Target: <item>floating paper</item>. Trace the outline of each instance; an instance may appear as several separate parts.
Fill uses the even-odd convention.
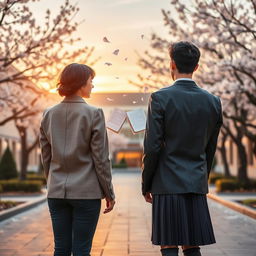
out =
[[[145,113],[143,109],[138,109],[136,110],[135,110],[127,112],[127,118],[129,122],[134,133],[140,132],[144,130],[145,130],[146,126],[146,117]]]
[[[111,113],[111,114],[107,122],[106,123],[106,127],[115,132],[118,133],[123,125],[126,119],[126,112],[120,109],[114,109]]]
[[[113,53],[114,55],[118,55],[119,51],[119,49],[116,49]]]
[[[139,109],[127,112],[127,113],[124,111],[120,109],[114,109],[111,114],[107,122],[106,123],[106,127],[111,130],[117,133],[119,132],[125,121],[127,119],[132,129],[133,133],[137,133],[145,130],[146,126],[146,117],[145,113],[143,109]]]
[[[104,37],[103,40],[103,42],[110,43],[110,41],[106,38],[108,37]]]

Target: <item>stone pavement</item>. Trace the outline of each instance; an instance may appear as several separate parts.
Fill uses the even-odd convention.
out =
[[[157,246],[152,246],[150,241],[151,225],[151,206],[145,202],[140,193],[140,172],[134,172],[122,173],[118,172],[114,174],[114,183],[117,199],[115,210],[105,215],[101,214],[93,245],[92,256],[160,256],[159,249]],[[13,218],[0,223],[0,256],[53,256],[53,239],[49,215],[46,202],[38,207],[21,214]],[[213,201],[208,200],[214,226],[217,243],[213,245],[202,247],[202,254],[205,256],[256,256],[256,221],[248,217],[227,208]],[[102,201],[102,210],[105,208],[104,201]]]

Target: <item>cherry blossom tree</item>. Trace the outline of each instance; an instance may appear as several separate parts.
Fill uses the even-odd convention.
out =
[[[233,97],[230,101],[228,106],[226,106],[224,112],[223,110],[224,121],[222,129],[222,136],[229,136],[235,144],[236,145],[238,150],[239,164],[237,172],[237,175],[240,181],[247,183],[249,182],[247,174],[247,168],[248,162],[246,150],[246,146],[243,142],[243,138],[246,136],[245,131],[245,130],[242,124],[240,123],[235,119],[231,119],[230,120],[229,115],[233,115],[237,118],[243,118],[247,119],[248,113],[249,112],[242,107],[244,106],[238,106],[239,99],[240,97],[240,100],[242,95],[238,95],[237,98]]]
[[[76,15],[80,9],[75,5],[71,4],[69,0],[63,2],[57,15],[53,17],[49,9],[46,11],[43,25],[39,25],[28,5],[32,2],[36,2],[39,0],[4,0],[0,2],[0,99],[0,105],[3,107],[9,100],[8,104],[12,101],[15,96],[14,92],[11,101],[7,98],[2,96],[4,91],[9,90],[9,97],[15,84],[23,89],[32,91],[38,95],[47,93],[48,88],[43,92],[45,84],[49,85],[50,81],[55,81],[58,74],[63,67],[71,62],[82,62],[92,66],[95,61],[88,61],[95,49],[90,47],[79,48],[74,50],[75,43],[81,39],[73,37],[73,35],[80,23],[74,20]],[[27,107],[30,107],[25,105],[25,109],[20,108],[10,115],[5,118],[0,120],[0,125],[6,124],[5,123],[18,117],[23,117]],[[8,83],[9,89],[4,88]]]
[[[31,116],[24,119],[15,119],[15,125],[18,131],[20,137],[21,147],[21,155],[20,159],[21,163],[20,164],[21,168],[20,169],[20,177],[21,181],[26,179],[27,169],[29,161],[29,156],[32,151],[38,147],[38,143],[39,139],[38,135],[38,131],[37,127],[39,126],[40,115],[39,114]],[[33,135],[29,134],[29,130],[32,130],[33,134]]]
[[[221,97],[223,104],[223,110],[224,116],[227,120],[223,126],[225,130],[238,147],[240,163],[238,170],[238,175],[243,181],[247,181],[247,163],[245,150],[245,146],[242,141],[242,136],[247,136],[254,144],[254,154],[256,154],[256,129],[255,125],[256,111],[256,78],[255,74],[256,66],[256,31],[255,27],[256,19],[256,0],[237,1],[231,0],[193,0],[188,3],[182,0],[171,0],[170,10],[162,10],[164,24],[171,38],[163,38],[156,33],[152,33],[150,44],[151,50],[146,52],[143,56],[139,56],[138,65],[151,74],[138,75],[138,81],[131,81],[143,90],[144,86],[155,89],[162,87],[169,84],[169,62],[168,49],[171,42],[186,40],[191,41],[201,49],[202,56],[200,62],[200,67],[199,71],[195,73],[195,79],[200,85]]]
[[[43,90],[38,88],[36,93],[26,88],[26,86],[21,87],[15,83],[7,82],[0,87],[0,110],[1,114],[0,121],[0,126],[4,125],[10,121],[20,119],[25,119],[25,118],[35,114],[35,112],[33,108],[36,101],[41,97],[48,95],[48,91]],[[28,79],[27,83],[31,86],[35,86]],[[26,96],[28,94],[32,95],[30,97]],[[41,94],[39,95],[40,90],[41,90]]]
[[[53,105],[50,95],[47,95],[47,102],[44,94],[39,95],[36,93],[29,90],[25,90],[19,86],[14,83],[11,87],[11,90],[1,91],[6,93],[4,96],[6,97],[5,104],[3,108],[3,115],[1,116],[5,121],[7,116],[11,116],[19,135],[21,148],[20,159],[20,177],[22,180],[26,179],[27,168],[28,166],[30,153],[38,146],[38,130],[39,124],[42,114],[42,110],[46,108],[46,106],[52,103]],[[1,89],[10,87],[10,86],[5,85]],[[16,113],[22,110],[22,114],[20,115]]]

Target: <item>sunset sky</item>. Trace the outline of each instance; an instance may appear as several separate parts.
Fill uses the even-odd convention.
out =
[[[135,51],[142,53],[149,47],[149,40],[151,32],[156,32],[161,35],[168,35],[164,27],[161,9],[171,9],[170,0],[76,0],[71,3],[77,3],[80,9],[75,21],[84,21],[78,28],[75,37],[81,37],[82,41],[77,44],[78,47],[89,46],[95,46],[95,50],[93,58],[102,57],[94,67],[97,75],[94,81],[95,88],[92,90],[95,92],[112,91],[110,92],[119,91],[138,91],[138,88],[128,83],[129,79],[136,80],[136,74],[139,72],[143,75],[147,76],[147,72],[140,71],[137,64],[137,58]],[[50,8],[53,14],[58,12],[57,11],[64,0],[42,0],[39,2],[33,3],[31,7],[37,19],[43,21],[46,9]],[[111,43],[103,43],[103,37],[107,37]],[[118,56],[114,55],[113,50],[120,49]],[[109,62],[113,64],[109,67],[103,63]],[[142,40],[141,35],[145,35]],[[128,58],[126,62],[124,58]]]

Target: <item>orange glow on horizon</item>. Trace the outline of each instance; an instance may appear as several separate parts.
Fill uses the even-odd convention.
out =
[[[92,90],[92,94],[95,93],[136,93],[140,92],[140,89],[130,84],[126,80],[121,78],[117,79],[116,77],[108,76],[96,76],[93,80],[94,87]],[[37,83],[37,86],[44,89],[49,91],[50,93],[57,94],[57,88],[50,83],[44,82],[39,82],[41,83]],[[120,88],[120,87],[124,89],[120,89]]]

